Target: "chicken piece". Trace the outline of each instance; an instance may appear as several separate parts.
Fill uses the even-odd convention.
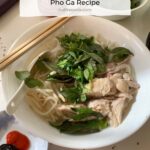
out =
[[[88,105],[88,107],[92,109],[93,111],[100,112],[103,116],[107,116],[111,110],[110,109],[110,103],[111,101],[104,99],[97,99],[99,100],[94,100],[89,102]]]
[[[129,100],[129,101],[133,100],[133,96],[131,94],[127,93],[119,93],[117,96],[120,98],[124,98]]]
[[[119,125],[122,121],[126,112],[129,109],[127,109],[133,101],[131,100],[133,100],[133,96],[131,94],[127,93],[120,93],[117,95],[118,97],[116,100],[112,101],[111,105],[110,108],[111,106],[111,111],[108,116],[109,116],[110,120],[110,125],[115,127]]]
[[[115,85],[117,81],[117,79],[122,79],[122,74],[120,73],[116,73],[108,77],[110,80],[114,82]]]
[[[117,80],[120,79],[122,79],[122,74],[120,73],[116,73],[112,75],[108,78],[116,85],[117,84]]]
[[[124,73],[123,75],[123,79],[128,80],[128,81],[133,80],[133,77],[128,73]]]
[[[112,81],[113,81],[114,85],[115,83],[116,89],[120,92],[127,93],[131,91],[132,90],[130,89],[134,89],[132,91],[134,91],[134,90],[139,88],[140,87],[138,83],[135,81],[131,81],[133,80],[131,75],[128,73],[120,74],[122,73],[116,73],[108,78]]]
[[[119,125],[119,123],[120,125],[124,117],[125,111],[129,105],[129,103],[130,101],[124,97],[121,98],[119,98],[113,101],[112,100],[111,107],[111,111],[108,116],[109,116],[110,120],[110,125],[115,127]]]
[[[127,82],[123,79],[117,79],[116,87],[117,89],[118,90],[123,93],[128,93],[129,91],[129,86]]]
[[[122,121],[124,117],[125,111],[126,113],[127,108],[132,101],[130,100],[133,100],[133,96],[127,93],[120,93],[117,95],[115,95],[119,97],[113,100],[103,99],[99,99],[91,101],[88,103],[88,107],[97,112],[100,112],[103,116],[107,116],[109,119],[109,121],[110,125],[115,127],[119,125]]]
[[[137,93],[137,92],[140,87],[140,86],[137,82],[133,81],[127,81],[129,86],[129,93],[135,96]]]
[[[128,84],[130,88],[139,89],[140,87],[140,86],[137,82],[133,81],[127,81]]]
[[[110,77],[111,82],[112,80],[115,85],[116,89],[120,92],[126,93],[129,92],[129,87],[127,82],[125,82],[127,81],[123,79],[122,80],[123,76],[121,73],[117,73],[113,75]]]
[[[99,97],[108,95],[112,95],[116,93],[116,91],[115,87],[113,83],[110,79],[106,78],[101,78],[99,79],[95,79],[90,83],[92,84],[90,93],[88,93],[89,96],[94,97]]]
[[[114,74],[113,74],[112,78],[113,76],[112,80],[114,78],[115,80],[115,78],[119,79],[117,78],[122,79],[122,74],[120,73],[116,73]]]

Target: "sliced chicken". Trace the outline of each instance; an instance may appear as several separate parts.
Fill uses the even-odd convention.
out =
[[[109,79],[114,83],[116,88],[119,92],[126,93],[130,93],[131,89],[134,88],[135,90],[139,88],[140,87],[138,83],[137,82],[132,80],[132,76],[128,73],[120,74],[122,73],[116,73],[109,77]]]
[[[98,97],[110,95],[114,95],[116,92],[116,91],[115,87],[113,83],[110,79],[106,78],[100,78],[98,79],[99,78],[95,79],[90,83],[92,84],[90,93],[88,93],[89,96]]]
[[[109,112],[111,111],[110,107],[110,103],[111,101],[104,99],[97,99],[99,100],[94,100],[89,102],[88,105],[88,107],[97,112],[99,112],[104,116],[108,116]]]
[[[127,82],[123,79],[117,79],[116,86],[117,90],[123,93],[128,93],[129,91],[129,86]]]
[[[133,81],[127,81],[128,84],[130,88],[139,89],[140,87],[140,86],[137,82]]]
[[[124,98],[128,100],[133,100],[133,98],[132,94],[126,93],[119,93],[117,96],[120,98]]]
[[[122,79],[122,74],[120,73],[116,73],[108,77],[111,81],[113,81],[114,84],[116,84],[118,79]]]
[[[126,111],[125,111],[126,109],[129,105],[130,101],[128,99],[121,97],[123,98],[119,98],[113,101],[112,100],[111,107],[111,112],[109,114],[110,121],[110,125],[115,127],[119,125],[119,123],[120,125],[124,117],[124,115]]]
[[[125,93],[121,93],[117,95],[118,97],[113,100],[103,99],[99,99],[91,101],[88,103],[88,107],[97,112],[100,112],[103,116],[107,116],[109,119],[110,125],[115,127],[119,125],[122,121],[124,117],[124,113],[125,113],[127,108],[132,101],[133,100],[133,96],[131,94]]]
[[[133,80],[133,77],[128,73],[124,73],[123,75],[123,79],[128,80],[128,81]]]

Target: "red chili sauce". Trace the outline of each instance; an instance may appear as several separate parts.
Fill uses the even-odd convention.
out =
[[[11,144],[15,146],[18,150],[29,150],[30,145],[30,141],[29,141],[28,137],[17,131],[12,131],[8,133],[6,137],[6,140],[7,144]]]

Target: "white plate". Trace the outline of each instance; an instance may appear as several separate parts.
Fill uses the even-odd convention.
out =
[[[109,128],[101,132],[92,134],[76,136],[63,134],[58,131],[44,122],[35,114],[33,112],[23,100],[21,105],[15,114],[16,117],[24,126],[26,128],[33,133],[45,139],[54,144],[66,147],[82,149],[83,148],[94,148],[101,147],[115,143],[126,138],[135,132],[146,122],[150,115],[150,108],[149,110],[150,102],[150,91],[149,93],[150,85],[150,70],[149,66],[150,62],[150,53],[141,41],[134,35],[126,29],[119,25],[110,21],[96,17],[92,17],[78,17],[74,18],[50,36],[16,61],[8,67],[3,71],[2,78],[3,86],[5,94],[7,100],[11,97],[18,87],[20,83],[15,77],[14,72],[16,70],[25,70],[34,57],[46,49],[52,49],[55,45],[55,41],[53,37],[57,35],[61,35],[65,33],[76,32],[80,32],[84,34],[97,36],[99,34],[103,37],[109,41],[116,42],[120,45],[129,48],[135,55],[132,60],[132,64],[135,70],[137,80],[141,87],[138,93],[136,101],[133,105],[131,110],[126,118],[120,126],[116,128]],[[23,34],[11,48],[11,50],[19,44],[46,26],[50,24],[59,18],[56,18],[45,21],[38,25],[32,28]]]

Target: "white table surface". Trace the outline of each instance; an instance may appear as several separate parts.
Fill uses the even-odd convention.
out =
[[[42,21],[47,19],[47,17],[41,17],[23,18],[19,17],[19,8],[18,4],[12,8],[4,15],[0,18],[0,59],[4,56],[11,45],[15,40],[18,37],[27,29],[32,26]],[[133,135],[127,139],[114,145],[103,148],[97,149],[100,150],[150,150],[150,119],[140,130]],[[150,0],[149,2],[149,6],[147,5],[145,9],[134,14],[130,17],[126,19],[117,22],[120,24],[124,26],[130,30],[134,33],[145,43],[148,32],[150,32]],[[0,78],[0,109],[1,111],[4,106],[3,95],[3,93],[1,85],[1,75]],[[71,150],[69,149],[68,149],[49,144],[49,150]]]

